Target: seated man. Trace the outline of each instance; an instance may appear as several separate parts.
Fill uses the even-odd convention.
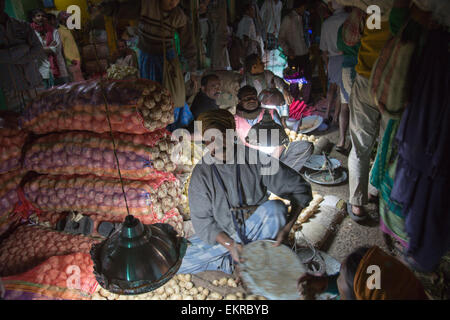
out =
[[[233,115],[225,110],[204,112],[200,117],[204,140],[207,144],[208,151],[193,170],[189,187],[189,203],[195,235],[188,240],[192,243],[188,248],[178,273],[196,273],[208,270],[218,270],[229,274],[233,273],[233,261],[239,263],[242,246],[255,240],[276,239],[275,245],[279,245],[286,240],[289,233],[301,210],[308,205],[312,198],[311,187],[299,174],[276,159],[240,144],[234,144],[235,124]],[[292,209],[289,216],[287,209],[282,201],[268,201],[268,190],[283,198],[291,201]],[[250,160],[251,153],[257,156]]]
[[[210,74],[202,77],[201,82],[201,89],[194,99],[190,108],[195,120],[197,120],[199,116],[202,112],[213,110],[218,110],[219,106],[217,105],[216,100],[219,96],[221,92],[220,89],[221,82],[218,76],[214,74]]]
[[[245,86],[238,91],[239,103],[236,108],[236,113],[235,117],[236,125],[236,133],[242,143],[250,147],[258,149],[258,147],[247,144],[245,140],[252,126],[253,126],[262,120],[265,109],[261,107],[261,104],[258,100],[255,89],[249,86]],[[313,146],[310,142],[304,141],[296,141],[289,143],[288,147],[282,146],[272,151],[271,155],[298,172],[300,171],[313,152]],[[264,90],[260,95],[263,105],[268,106],[281,106],[285,104],[283,96],[277,89]],[[270,113],[274,121],[280,125],[283,124],[276,109],[271,109]]]
[[[248,85],[254,87],[259,95],[263,90],[273,88],[280,90],[283,94],[288,104],[292,104],[292,98],[289,92],[289,87],[284,81],[284,80],[277,76],[270,70],[265,70],[265,66],[260,57],[256,54],[253,54],[246,57],[244,67],[244,74],[243,79],[241,83],[241,87]]]
[[[137,57],[135,52],[127,46],[126,41],[120,39],[118,42],[117,52],[112,56],[112,63],[119,66],[124,66],[133,67],[137,69],[138,67],[138,62]]]

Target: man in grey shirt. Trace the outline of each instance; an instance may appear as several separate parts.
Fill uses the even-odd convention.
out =
[[[199,119],[202,123],[205,141],[210,142],[204,133],[209,129],[219,130],[222,135],[216,135],[214,141],[207,144],[209,150],[193,170],[189,187],[189,204],[195,236],[189,238],[190,244],[178,273],[195,273],[208,270],[219,270],[231,274],[233,270],[233,262],[239,262],[239,256],[243,245],[256,240],[274,239],[279,246],[287,237],[300,212],[312,200],[311,187],[297,172],[274,158],[244,146],[227,142],[223,133],[228,129],[235,130],[234,118],[226,109],[204,112]],[[287,208],[282,201],[268,201],[268,191],[290,201],[292,208],[289,217]]]

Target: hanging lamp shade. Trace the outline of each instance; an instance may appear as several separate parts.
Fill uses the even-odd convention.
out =
[[[252,145],[262,147],[277,147],[283,145],[289,144],[289,138],[286,133],[283,127],[275,122],[270,114],[270,111],[266,109],[263,116],[262,120],[251,128],[246,138],[246,142]],[[278,139],[272,139],[272,135],[276,129],[278,132]]]
[[[93,246],[91,250],[91,256],[94,263],[94,274],[99,284],[108,291],[123,295],[135,295],[152,291],[162,286],[174,276],[179,269],[187,247],[187,239],[178,236],[174,229],[169,224],[142,225],[141,221],[130,215],[125,218],[121,229],[112,234],[109,238],[102,242]]]

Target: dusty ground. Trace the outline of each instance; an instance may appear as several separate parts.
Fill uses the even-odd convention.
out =
[[[371,216],[372,220],[364,225],[357,224],[347,216],[342,222],[335,235],[330,237],[323,249],[325,251],[341,262],[347,255],[360,246],[369,246],[376,245],[388,251],[383,239],[382,234],[378,227],[377,207],[373,204],[368,204],[367,209]],[[334,195],[346,201],[348,200],[349,194],[348,185],[348,181],[338,186],[325,186],[316,184],[312,184],[313,190],[318,192],[323,195]],[[323,136],[330,140],[333,144],[337,143],[339,135],[337,128],[328,130],[326,133],[313,132],[314,136]],[[337,152],[333,148],[329,156],[338,159],[342,164],[348,173],[347,156]]]

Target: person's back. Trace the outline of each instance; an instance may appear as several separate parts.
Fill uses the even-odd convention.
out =
[[[369,78],[371,73],[372,68],[382,49],[392,34],[391,34],[389,26],[389,21],[381,21],[381,29],[371,29],[365,26],[363,34],[361,38],[361,44],[358,55],[358,63],[356,66],[356,72],[366,78]]]
[[[20,111],[25,106],[28,99],[33,99],[36,93],[35,89],[42,85],[42,78],[39,72],[38,66],[35,60],[41,57],[45,56],[41,43],[28,23],[10,17],[4,12],[5,0],[0,0],[0,68],[2,71],[0,74],[0,87],[4,95],[8,109]]]
[[[321,42],[320,47],[322,51],[328,51],[328,56],[335,56],[343,54],[337,47],[337,40],[338,30],[340,26],[344,23],[348,16],[348,13],[342,8],[338,8],[340,9],[335,10],[332,16],[331,16],[325,20],[322,27]]]

